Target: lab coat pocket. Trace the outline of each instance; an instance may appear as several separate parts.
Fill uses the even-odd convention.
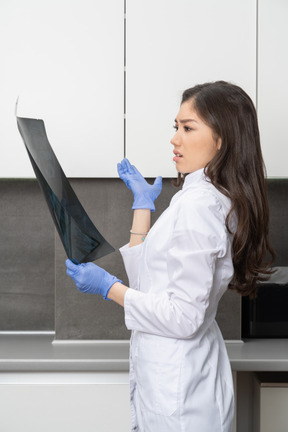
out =
[[[180,377],[182,358],[182,346],[180,340],[176,340],[148,335],[144,335],[138,346],[136,361],[136,372],[139,394],[144,408],[156,414],[167,416],[171,416],[178,408],[180,391]]]

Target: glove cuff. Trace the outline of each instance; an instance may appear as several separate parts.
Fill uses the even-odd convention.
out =
[[[132,208],[133,210],[140,209],[148,209],[152,211],[153,212],[155,212],[155,208],[154,201],[149,197],[142,196],[137,198],[135,198],[133,204]]]
[[[110,290],[110,289],[114,283],[118,282],[123,284],[123,282],[115,276],[109,275],[110,277],[108,282],[107,280],[107,283],[105,287],[105,291],[100,293],[102,294],[104,300],[108,300],[111,301],[111,299],[108,299],[107,296]]]

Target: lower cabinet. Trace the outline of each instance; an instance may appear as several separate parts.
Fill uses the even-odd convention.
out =
[[[288,428],[288,377],[287,373],[260,373],[255,374],[254,389],[254,432],[287,432]]]
[[[0,373],[0,404],[1,408],[0,425],[1,432],[17,432],[21,431],[38,432],[77,432],[81,431],[90,432],[109,432],[113,431],[126,432],[130,430],[130,418],[129,395],[128,373],[25,373]]]
[[[32,372],[1,372],[0,377],[0,432],[17,432],[21,431],[38,432],[77,432],[81,431],[90,432],[128,432],[131,428],[129,397],[129,377],[127,372]],[[234,371],[233,376],[236,396],[236,375]],[[236,432],[236,416],[233,432]]]

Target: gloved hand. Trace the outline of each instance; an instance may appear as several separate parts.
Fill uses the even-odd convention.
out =
[[[71,277],[79,290],[85,293],[101,294],[105,300],[112,285],[116,282],[122,283],[122,281],[113,276],[106,271],[100,267],[91,262],[79,264],[79,265],[74,264],[71,260],[67,259],[65,263],[67,268],[67,275]]]
[[[154,212],[155,210],[154,202],[160,193],[162,188],[162,179],[160,176],[156,178],[153,185],[150,185],[144,178],[135,166],[131,165],[128,159],[126,158],[119,163],[117,165],[118,172],[119,176],[124,182],[129,189],[132,190],[134,196],[134,200],[132,208],[133,210],[138,209],[149,209]]]

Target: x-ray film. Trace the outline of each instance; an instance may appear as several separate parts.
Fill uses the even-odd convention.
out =
[[[17,117],[17,125],[23,140],[36,176],[47,203],[56,228],[68,257],[75,263],[79,263],[93,261],[114,251],[114,249],[103,237],[96,228],[85,211],[65,175],[58,161],[48,140],[43,120],[25,118]]]

